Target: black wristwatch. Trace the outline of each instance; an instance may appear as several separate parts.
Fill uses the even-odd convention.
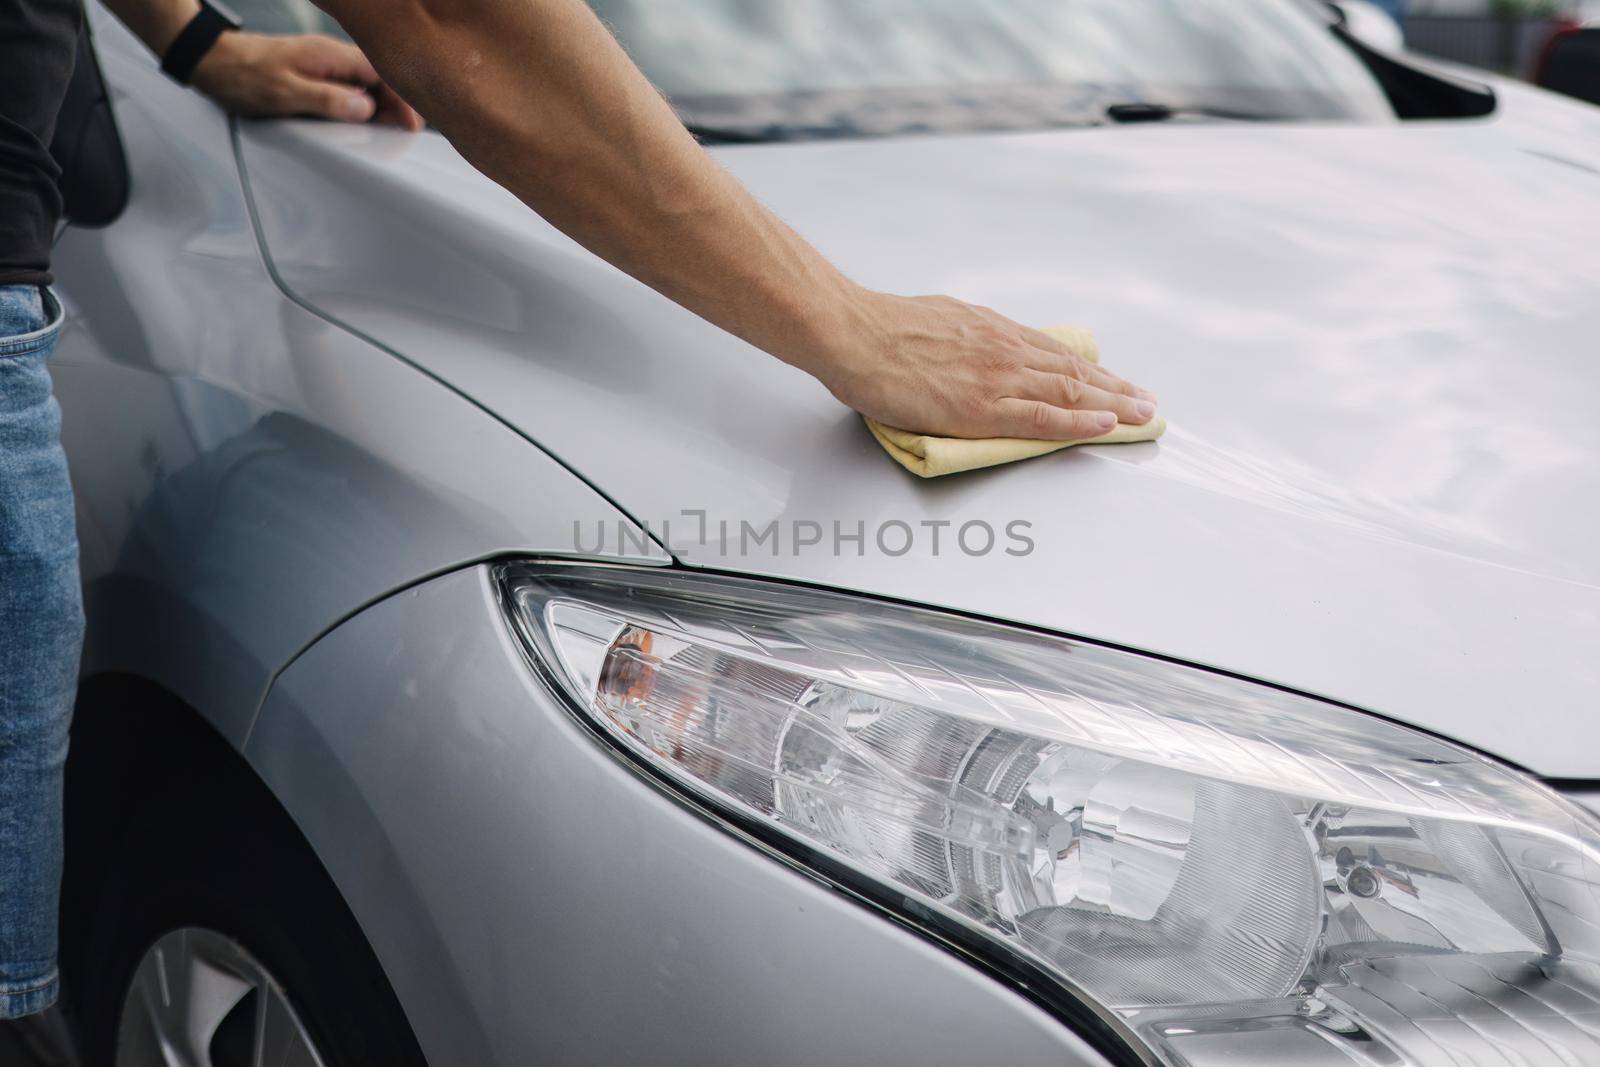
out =
[[[162,60],[161,69],[170,77],[181,84],[188,84],[193,71],[223,32],[240,29],[242,21],[238,15],[216,0],[201,0],[200,10],[179,33],[169,46]]]

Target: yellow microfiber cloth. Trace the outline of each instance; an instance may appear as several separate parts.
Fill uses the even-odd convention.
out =
[[[1050,441],[1009,438],[973,439],[947,438],[917,434],[887,426],[863,415],[869,430],[889,455],[908,470],[921,477],[929,478],[1028,459],[1082,444],[1121,444],[1155,440],[1166,430],[1166,422],[1159,415],[1144,425],[1120,424],[1109,433],[1095,438],[1073,441]],[[1099,363],[1098,346],[1091,332],[1080,326],[1045,327],[1041,331],[1061,342],[1073,353],[1090,362]]]

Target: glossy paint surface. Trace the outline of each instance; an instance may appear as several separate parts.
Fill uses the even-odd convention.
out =
[[[533,1063],[1004,1063],[1096,1067],[1105,1061],[1038,1008],[946,953],[774,861],[668,800],[600,748],[528,670],[500,618],[486,569],[448,575],[380,604],[334,632],[294,664],[276,684],[246,753],[303,826],[356,911],[405,1004],[425,1052],[435,1064],[514,1065]]]
[[[809,378],[716,331],[594,259],[472,171],[441,138],[288,122],[245,126],[241,150],[272,261],[290,292],[453,382],[591,480],[686,562],[904,598],[1134,647],[1278,683],[1409,721],[1551,776],[1600,775],[1600,656],[1600,363],[1600,244],[1586,225],[1600,196],[1600,112],[1504,82],[1491,120],[1372,126],[1187,123],[1001,136],[724,148],[718,158],[863,284],[904,292],[948,291],[1036,325],[1076,322],[1096,329],[1108,364],[1159,394],[1173,430],[1158,444],[1069,451],[1024,465],[923,483],[890,464],[855,418]],[[969,556],[955,536],[976,521],[997,532],[995,547]],[[741,523],[760,533],[777,521],[781,541],[740,542]],[[1033,547],[1023,555],[1004,531],[1016,521]],[[580,516],[586,537],[603,528],[599,513]],[[982,528],[970,528],[966,549],[984,547]]]

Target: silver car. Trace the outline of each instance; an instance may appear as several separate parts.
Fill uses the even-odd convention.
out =
[[[818,383],[723,334],[591,256],[472,170],[440,136],[292,121],[236,122],[174,84],[115,23],[92,12],[105,91],[67,175],[77,218],[55,252],[68,322],[53,363],[77,493],[90,629],[69,777],[64,957],[91,1065],[678,1063],[920,1063],[1438,1065],[1600,1063],[1600,122],[1599,110],[1506,81],[1483,85],[1362,44],[1317,6],[1290,0],[795,0],[597,0],[596,6],[720,162],[863,284],[955,294],[1033,324],[1092,326],[1111,366],[1159,392],[1172,428],[1160,442],[1079,450],[926,483],[906,474]],[[252,0],[246,20],[269,29],[322,26],[302,0]]]

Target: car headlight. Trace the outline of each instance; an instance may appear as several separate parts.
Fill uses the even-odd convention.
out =
[[[1062,1001],[1081,1002],[1138,1059],[1176,1064],[1584,1064],[1600,1062],[1600,835],[1591,816],[1522,774],[1456,746],[1354,710],[1121,650],[861,598],[700,574],[605,567],[508,565],[498,571],[508,612],[532,654],[598,730],[681,792],[825,873],[844,871],[911,922],[949,932],[1007,973],[1047,974]]]

